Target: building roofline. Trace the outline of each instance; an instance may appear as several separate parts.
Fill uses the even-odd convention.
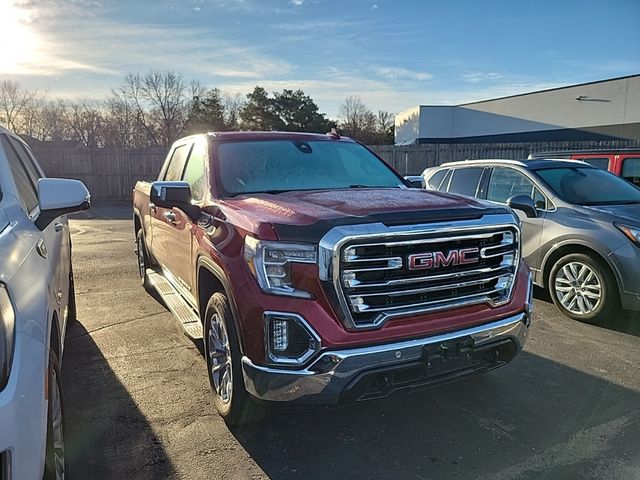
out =
[[[609,82],[639,77],[640,79],[640,74],[635,74],[618,77],[594,81],[551,88],[517,94],[509,95],[486,100],[464,103],[456,106],[465,106],[478,104],[492,101],[524,96],[555,91],[572,88]]]
[[[629,75],[594,81],[557,87],[510,95],[470,102],[452,105],[437,105],[421,104],[417,107],[427,107],[431,108],[438,107],[461,107],[480,104],[494,101],[542,93],[578,87],[621,80],[633,78],[640,78],[640,74],[632,74],[634,75]]]

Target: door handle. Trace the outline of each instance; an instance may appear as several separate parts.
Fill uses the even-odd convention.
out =
[[[64,227],[63,223],[59,222],[56,222],[54,226],[54,230],[57,232],[61,232],[64,228]]]
[[[164,212],[164,216],[170,223],[175,224],[176,222],[176,216],[174,212],[173,211],[169,211],[165,213]]]

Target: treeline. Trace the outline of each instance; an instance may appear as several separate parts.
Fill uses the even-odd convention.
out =
[[[375,114],[357,97],[346,98],[340,106],[338,119],[334,120],[321,113],[315,101],[301,90],[284,89],[280,92],[269,92],[259,86],[245,96],[227,94],[216,88],[203,87],[198,81],[187,81],[181,74],[170,71],[151,71],[145,74],[127,74],[120,85],[113,89],[108,97],[102,100],[82,98],[75,100],[51,99],[45,92],[24,88],[17,82],[8,80],[0,82],[0,124],[17,133],[43,141],[77,141],[88,147],[112,147],[135,148],[151,146],[168,146],[176,139],[192,133],[206,131],[263,130],[318,132],[324,133],[334,128],[367,144],[392,144],[394,139],[394,114],[382,111]]]

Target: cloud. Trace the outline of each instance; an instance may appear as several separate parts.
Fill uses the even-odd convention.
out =
[[[432,79],[433,75],[429,73],[410,70],[398,67],[376,67],[372,70],[379,76],[392,80],[401,80],[426,81]]]
[[[502,79],[504,75],[494,72],[477,72],[473,73],[463,74],[462,77],[465,81],[474,83],[479,82],[493,81]]]
[[[302,6],[304,4],[304,0],[291,0],[290,3],[295,6]]]

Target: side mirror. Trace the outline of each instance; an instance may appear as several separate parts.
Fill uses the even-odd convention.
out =
[[[524,195],[519,195],[511,197],[507,200],[507,205],[511,208],[515,210],[519,210],[523,212],[528,218],[533,218],[537,217],[537,210],[534,203],[532,198],[528,196]]]
[[[40,213],[35,223],[40,230],[44,230],[53,220],[62,215],[85,210],[90,209],[90,194],[87,188],[81,181],[69,179],[45,178],[40,178],[37,185]]]
[[[411,188],[418,188],[422,189],[426,187],[425,186],[424,180],[422,176],[415,175],[411,175],[409,176],[405,176],[404,179]]]
[[[151,203],[158,207],[171,209],[178,208],[185,212],[190,217],[195,219],[199,214],[200,210],[198,206],[191,204],[192,198],[189,183],[182,181],[156,181],[151,184],[150,199]]]

